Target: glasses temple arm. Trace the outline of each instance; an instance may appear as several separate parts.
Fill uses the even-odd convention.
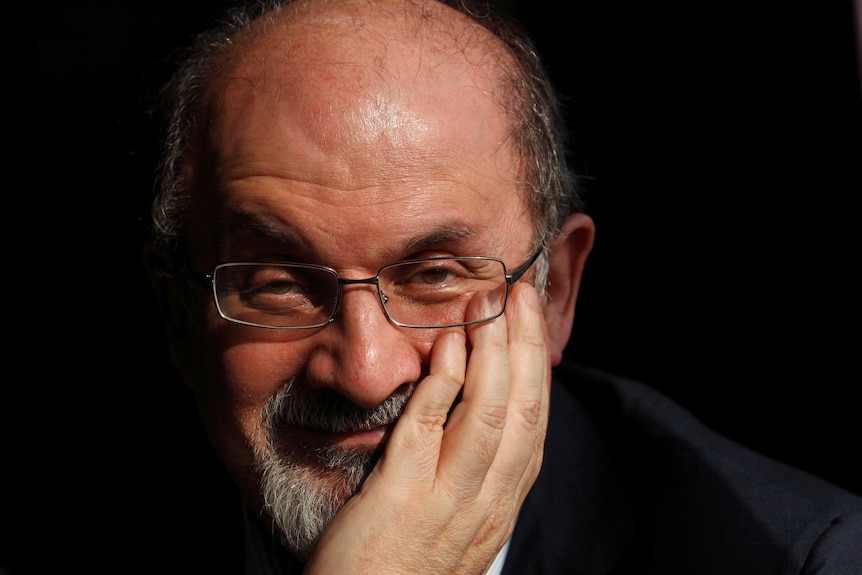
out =
[[[543,249],[539,248],[530,259],[523,264],[506,275],[506,283],[510,286],[521,278],[526,272],[535,262],[542,253]]]

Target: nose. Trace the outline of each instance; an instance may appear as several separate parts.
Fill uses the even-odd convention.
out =
[[[306,365],[308,385],[319,388],[328,388],[342,395],[360,407],[372,407],[380,404],[399,388],[418,382],[430,345],[422,341],[422,330],[408,330],[394,326],[386,318],[378,297],[376,287],[372,285],[344,285],[340,309],[334,321],[318,334],[318,341]]]

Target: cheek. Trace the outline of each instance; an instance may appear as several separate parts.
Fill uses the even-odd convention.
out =
[[[410,339],[413,347],[417,352],[421,358],[423,378],[428,373],[431,351],[437,338],[442,332],[439,330],[426,330],[420,329],[415,331]]]
[[[223,401],[239,409],[260,406],[282,385],[292,379],[301,368],[307,349],[307,332],[271,330],[241,326],[223,320],[213,311],[206,324],[201,348],[204,364],[201,371],[208,373],[208,381],[203,385],[212,388],[211,392],[221,397]]]
[[[308,347],[300,342],[266,341],[255,340],[232,344],[215,349],[215,362],[212,381],[215,387],[213,391],[221,405],[222,415],[241,424],[245,428],[257,424],[260,412],[268,399],[277,391],[295,378],[299,379],[308,354]],[[270,335],[266,331],[263,336]]]
[[[221,333],[210,334],[199,347],[197,374],[201,375],[193,385],[198,409],[210,440],[232,473],[248,471],[253,467],[253,448],[263,443],[259,433],[260,414],[267,400],[281,387],[299,374],[303,366],[304,349],[297,342],[246,340],[235,335],[253,335],[257,337],[273,337],[269,332],[255,333],[243,328],[237,330],[230,326]]]
[[[223,350],[217,350],[216,368],[220,385],[233,401],[243,404],[262,404],[280,387],[296,376],[304,361],[304,351],[288,344],[252,342],[235,345]]]
[[[258,436],[260,414],[267,400],[284,385],[295,379],[297,385],[303,385],[309,359],[321,353],[326,353],[322,337],[304,332],[287,332],[238,327],[223,323],[208,334],[197,348],[197,367],[193,386],[198,408],[210,439],[223,459],[234,469],[249,469],[253,464],[253,448],[263,440]],[[408,330],[404,334],[421,361],[421,377],[427,376],[431,350],[440,332],[436,330]],[[389,361],[400,361],[394,355]]]

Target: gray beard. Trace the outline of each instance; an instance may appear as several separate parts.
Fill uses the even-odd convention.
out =
[[[392,423],[400,416],[413,389],[394,394],[377,407],[369,409],[357,407],[342,396],[331,392],[316,392],[300,391],[288,383],[268,400],[261,415],[261,425],[266,439],[264,447],[255,452],[257,467],[262,476],[261,485],[265,511],[271,518],[284,547],[301,562],[307,559],[324,529],[342,506],[358,489],[379,458],[384,446],[372,449],[345,449],[335,444],[312,450],[304,446],[279,441],[279,430],[283,427],[298,428],[309,427],[331,432],[344,432],[366,429]]]

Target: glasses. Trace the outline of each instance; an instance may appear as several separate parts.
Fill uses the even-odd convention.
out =
[[[501,259],[489,257],[442,257],[401,261],[380,268],[376,276],[364,279],[348,279],[340,277],[334,269],[325,266],[295,263],[234,262],[217,265],[211,275],[192,275],[203,282],[211,282],[216,306],[221,317],[232,322],[255,327],[279,329],[298,329],[322,327],[333,321],[340,306],[343,285],[375,284],[380,303],[388,320],[396,326],[411,328],[442,328],[482,323],[501,316],[505,309],[509,286],[520,279],[541,254],[540,249],[525,263],[509,273]],[[496,303],[479,319],[466,321],[466,308],[472,298],[483,291],[498,295],[487,299]]]

